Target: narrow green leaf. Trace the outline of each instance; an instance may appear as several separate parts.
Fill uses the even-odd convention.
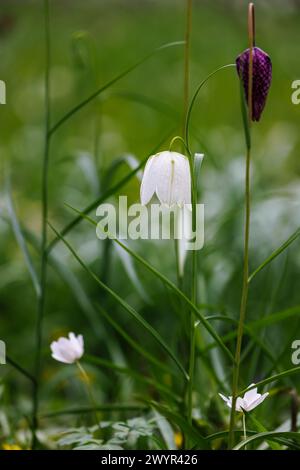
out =
[[[174,424],[179,427],[184,435],[188,435],[191,441],[194,448],[209,449],[209,442],[203,437],[199,431],[190,424],[188,422],[181,413],[175,411],[164,405],[162,405],[154,401],[149,401],[145,400],[145,403],[148,404],[155,409],[162,415],[167,419]]]
[[[278,312],[272,314],[253,321],[248,323],[245,332],[247,335],[250,330],[254,329],[258,329],[258,330],[277,323],[285,320],[299,314],[300,312],[300,306],[297,306]],[[232,331],[222,337],[222,340],[225,342],[232,340],[236,337],[236,331]],[[204,353],[208,350],[213,348],[218,345],[215,343],[210,343],[204,348],[202,352]]]
[[[239,450],[243,448],[245,446],[258,440],[260,441],[263,440],[269,440],[273,439],[282,438],[294,440],[299,442],[300,444],[300,433],[292,432],[262,432],[264,433],[259,433],[249,437],[245,440],[241,441],[238,445],[235,446],[233,450]],[[290,444],[293,445],[293,443]]]
[[[128,344],[155,366],[165,373],[172,374],[173,372],[172,370],[156,358],[148,351],[139,345],[121,326],[114,320],[112,316],[107,313],[99,304],[96,307],[99,313],[105,317],[105,318],[111,325],[128,343]]]
[[[300,366],[298,366],[275,375],[265,379],[258,382],[252,386],[245,389],[240,392],[239,391],[239,395],[244,393],[247,391],[257,387],[262,386],[275,381],[280,380],[296,373],[300,373]]]
[[[41,291],[40,283],[33,263],[25,241],[21,227],[16,214],[12,198],[9,178],[7,176],[6,185],[6,193],[7,207],[8,213],[11,223],[12,228],[17,242],[23,254],[26,265],[34,288],[37,296],[39,298]]]
[[[174,361],[178,368],[182,373],[186,380],[188,380],[188,375],[182,365],[160,335],[140,314],[116,293],[99,279],[94,272],[89,269],[77,254],[66,239],[60,234],[56,230],[49,222],[49,225],[56,235],[63,241],[65,245],[73,255],[79,263],[86,271],[97,283],[101,288],[107,292],[129,313],[138,323],[144,327],[161,346],[173,361]]]
[[[263,269],[270,263],[285,250],[299,237],[300,233],[300,228],[298,228],[286,241],[269,256],[249,277],[248,280],[249,284],[253,278]]]
[[[247,413],[247,420],[249,420],[253,425],[257,432],[261,433],[264,432],[268,432],[266,428],[260,423],[258,419],[254,417],[252,413]],[[280,450],[281,448],[281,447],[278,443],[270,441],[267,441],[269,446],[274,450]]]
[[[116,184],[101,195],[84,209],[81,213],[88,214],[95,209],[107,199],[118,191],[134,177],[141,169],[149,158],[149,155],[155,154],[161,145],[165,142],[167,138],[171,135],[172,131],[169,131],[153,149],[149,153],[141,162],[135,169],[130,172]],[[70,232],[75,226],[83,220],[82,216],[80,214],[76,217],[61,230],[61,235],[63,236]],[[47,253],[49,253],[59,241],[59,237],[55,237],[49,244],[47,249]]]
[[[67,284],[73,294],[79,305],[93,329],[94,333],[98,339],[103,340],[107,339],[107,333],[104,328],[103,324],[99,321],[98,316],[89,298],[78,279],[66,263],[62,262],[54,253],[49,253],[48,258],[48,262],[65,283]],[[40,242],[38,238],[30,231],[26,228],[22,228],[25,237],[28,243],[39,253]]]
[[[30,373],[26,370],[10,357],[6,355],[6,362],[9,364],[19,372],[25,377],[31,381],[34,385],[36,385],[36,381],[32,374]]]
[[[170,280],[156,269],[140,256],[134,252],[127,246],[119,240],[113,238],[113,241],[123,248],[126,251],[134,258],[142,264],[157,277],[170,288],[180,297],[184,300],[193,311],[199,320],[215,340],[230,359],[234,363],[234,358],[232,354],[229,350],[225,345],[219,335],[202,314],[195,304]],[[97,226],[97,223],[90,217],[67,204],[68,208],[69,207],[92,224],[92,225]]]
[[[39,416],[40,419],[48,418],[52,418],[60,416],[69,415],[74,415],[88,413],[92,413],[96,411],[103,412],[116,412],[114,411],[125,412],[137,411],[140,412],[145,411],[150,408],[144,405],[134,404],[122,404],[118,405],[114,404],[109,404],[107,405],[103,405],[95,407],[82,407],[72,408],[54,411],[49,413],[41,413]]]
[[[79,103],[69,111],[51,128],[49,132],[49,136],[51,136],[68,120],[75,114],[96,98],[103,92],[135,69],[149,59],[158,52],[174,46],[182,46],[184,43],[184,41],[177,41],[175,42],[167,43],[157,48],[148,54],[140,60],[119,74],[104,85],[99,88],[89,96],[85,99]]]
[[[97,365],[104,368],[110,369],[133,378],[140,382],[145,383],[155,388],[163,393],[176,402],[179,403],[182,401],[180,397],[175,394],[165,386],[161,383],[159,383],[155,380],[149,377],[142,375],[130,368],[121,366],[110,361],[90,355],[85,354],[82,360],[90,364]]]

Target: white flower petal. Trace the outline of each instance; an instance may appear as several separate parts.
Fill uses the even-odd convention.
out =
[[[184,204],[190,204],[191,200],[191,178],[188,158],[183,155],[176,152],[165,151],[150,157],[146,165],[142,181],[140,194],[142,204],[147,204],[151,199],[155,191],[161,204],[164,204],[170,207],[176,204],[181,206]]]
[[[256,399],[258,394],[257,391],[257,387],[250,390],[245,393],[243,398],[246,402],[250,404],[252,401]],[[250,384],[248,388],[254,385],[256,384]]]
[[[64,363],[68,363],[70,364],[75,362],[80,358],[81,358],[84,352],[84,347],[83,338],[80,334],[77,338],[74,333],[69,333],[69,338],[62,337],[55,341],[51,343],[50,347],[52,352],[52,356],[54,359]]]
[[[230,403],[230,399],[229,398],[225,396],[220,393],[219,392],[219,396],[228,404],[229,401]]]
[[[258,393],[257,392],[257,388],[255,387],[256,388],[250,390],[246,392],[243,398],[239,397],[237,397],[236,404],[235,409],[236,407],[236,411],[242,412],[244,411],[248,412],[252,410],[265,400],[265,399],[269,394],[268,392],[262,395]],[[231,409],[232,406],[232,397],[230,396],[227,398],[221,394],[219,393],[220,396],[226,403]],[[255,385],[256,384],[251,384],[248,388]]]
[[[241,397],[237,397],[235,409],[236,409],[236,411],[242,412],[245,408],[245,404],[244,400]]]
[[[157,176],[157,172],[156,168],[157,166],[158,155],[154,155],[149,158],[146,164],[142,180],[140,191],[141,204],[146,205],[151,199],[156,190]]]
[[[269,394],[267,391],[266,393],[262,395],[258,394],[260,396],[257,396],[256,400],[253,401],[248,407],[247,411],[250,411],[257,407],[258,405],[262,403]]]
[[[70,348],[70,350],[72,346],[74,353],[74,357],[75,355],[78,360],[82,355],[83,353],[83,340],[82,335],[80,335],[77,337],[73,334],[75,333],[69,333]]]
[[[60,354],[62,353],[58,352],[56,353],[52,353],[52,358],[60,362],[66,363],[70,364],[73,363],[73,360],[69,360],[62,355]]]

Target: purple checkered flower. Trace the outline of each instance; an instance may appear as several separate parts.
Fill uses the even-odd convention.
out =
[[[257,47],[253,47],[253,92],[252,103],[252,121],[259,121],[263,110],[265,106],[266,101],[272,78],[272,65],[270,57],[264,51]],[[249,62],[250,50],[248,49],[241,53],[236,60],[237,71],[242,82],[247,102],[248,104],[248,91],[249,69]]]

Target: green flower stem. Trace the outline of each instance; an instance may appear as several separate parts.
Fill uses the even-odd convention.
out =
[[[232,398],[232,404],[230,420],[228,446],[230,450],[234,445],[234,430],[236,409],[235,411],[238,390],[242,343],[246,313],[249,285],[248,279],[249,277],[249,248],[250,226],[250,174],[251,152],[250,125],[252,118],[252,105],[253,83],[253,58],[254,36],[254,5],[250,2],[248,12],[248,23],[249,45],[250,52],[249,57],[249,72],[248,95],[248,119],[244,119],[245,132],[247,149],[246,160],[245,189],[245,218],[244,241],[244,255],[243,278],[242,295],[241,299],[240,314],[237,337],[235,360],[233,371]]]
[[[186,0],[186,19],[185,42],[184,65],[184,86],[183,109],[183,120],[182,133],[185,134],[185,127],[189,106],[189,93],[190,71],[190,53],[191,39],[192,17],[192,0]],[[187,418],[190,425],[192,424],[193,390],[194,384],[195,354],[195,319],[194,312],[190,309],[190,315],[189,362],[189,380],[187,386]],[[197,191],[195,184],[195,179],[194,162],[191,154],[184,141],[183,142],[188,154],[192,185],[192,224],[193,230],[195,230],[196,224],[196,213]],[[192,303],[196,305],[197,295],[197,254],[195,250],[192,253],[192,282],[190,298]],[[186,447],[189,447],[189,439],[186,439]],[[178,251],[178,240],[176,244]]]
[[[190,424],[192,423],[192,399],[194,380],[195,358],[195,317],[194,312],[190,309],[190,343],[189,366],[189,380],[188,385],[187,408],[187,417]],[[196,215],[197,193],[196,183],[195,179],[194,162],[191,154],[189,154],[189,159],[191,176],[192,196],[192,229],[194,233],[196,230]],[[197,251],[193,249],[192,254],[192,273],[191,296],[191,302],[195,305],[197,305]]]
[[[33,405],[32,428],[32,450],[37,446],[36,432],[38,425],[39,393],[39,387],[41,367],[42,328],[45,306],[46,283],[47,273],[47,229],[48,207],[48,168],[50,149],[50,136],[49,132],[50,126],[50,29],[49,6],[49,0],[44,0],[45,22],[45,42],[46,46],[45,63],[45,137],[44,152],[42,172],[42,208],[41,251],[40,280],[41,291],[38,297],[38,305],[36,329],[36,347],[35,370],[35,386],[33,390]]]
[[[183,120],[182,133],[184,134],[186,118],[188,109],[189,101],[189,94],[190,72],[190,52],[191,40],[192,18],[192,0],[186,0],[186,16],[185,39],[184,62],[184,85],[183,108]]]
[[[96,409],[97,411],[98,406],[96,402],[94,397],[90,379],[87,373],[82,365],[79,361],[76,361],[76,364],[79,370],[86,388],[87,394],[91,403],[93,410],[94,408],[94,413],[95,423],[98,427],[100,422],[100,417],[99,419]]]
[[[247,438],[246,423],[246,416],[244,412],[242,414],[243,433],[243,437],[245,441]],[[246,445],[244,449],[245,451],[246,449]]]

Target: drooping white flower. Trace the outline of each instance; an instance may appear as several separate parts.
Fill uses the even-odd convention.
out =
[[[141,198],[141,202],[144,206],[149,202],[154,194],[156,194],[161,204],[164,204],[170,207],[175,204],[180,206],[191,203],[191,176],[188,158],[180,153],[168,151],[164,151],[150,157],[147,162],[142,180],[140,194]]]
[[[245,411],[248,412],[252,410],[262,403],[269,394],[268,392],[262,395],[257,392],[257,387],[253,388],[245,393],[243,398],[238,397],[236,401],[236,411],[241,412]],[[219,392],[219,395],[226,403],[229,408],[233,407],[232,406],[232,397],[226,397]],[[256,384],[251,384],[248,388],[249,388]]]
[[[50,346],[52,353],[52,357],[56,360],[65,363],[71,364],[75,362],[81,358],[84,352],[84,345],[83,336],[78,334],[77,338],[74,333],[70,332],[68,336],[70,338],[60,337],[57,341],[53,341]]]

